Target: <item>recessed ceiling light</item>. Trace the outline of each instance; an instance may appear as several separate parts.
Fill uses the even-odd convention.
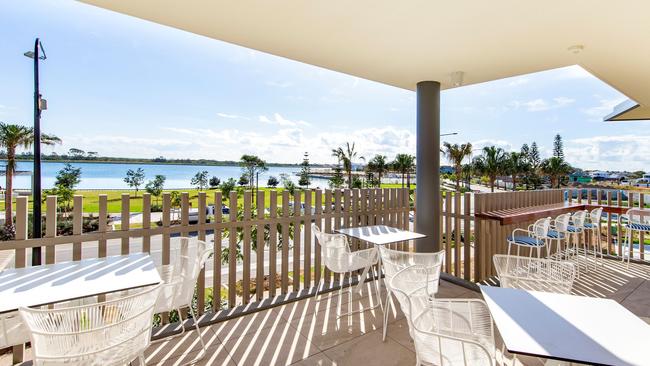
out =
[[[577,54],[584,50],[584,46],[582,45],[575,45],[568,47],[568,49],[567,50],[575,54]]]

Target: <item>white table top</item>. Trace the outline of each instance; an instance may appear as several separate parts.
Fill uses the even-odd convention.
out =
[[[368,226],[348,228],[343,228],[335,230],[337,232],[352,237],[377,245],[384,245],[392,243],[417,239],[426,237],[425,235],[413,232],[403,230],[383,225],[376,225],[372,226]]]
[[[144,252],[130,255],[91,259],[7,270],[0,272],[0,314],[17,310],[21,306],[29,307],[54,303],[118,291],[142,287],[160,283],[161,279],[157,270],[150,256]]]
[[[650,326],[625,308],[613,300],[560,294],[556,294],[505,288],[481,286],[482,293],[507,348],[511,352],[567,361],[607,365],[648,365],[650,361],[650,348],[647,343],[650,338]]]

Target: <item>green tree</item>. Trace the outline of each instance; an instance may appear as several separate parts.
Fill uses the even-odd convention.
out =
[[[561,178],[567,176],[573,171],[572,167],[561,159],[555,156],[544,160],[541,164],[540,168],[541,172],[549,177],[551,184],[551,188],[560,188]]]
[[[267,171],[266,162],[257,156],[244,154],[240,159],[240,163],[239,163],[242,168],[244,174],[248,178],[246,183],[242,185],[249,184],[249,188],[252,190],[254,187],[256,174],[262,172]],[[240,182],[242,181],[240,178]]]
[[[55,179],[54,188],[46,191],[46,195],[56,195],[59,207],[65,212],[69,212],[71,208],[70,204],[73,199],[75,191],[75,187],[81,182],[81,168],[76,168],[67,162],[57,174]]]
[[[443,148],[444,154],[449,161],[454,165],[456,181],[456,191],[460,191],[460,182],[462,175],[463,164],[463,160],[467,157],[472,154],[472,147],[471,143],[457,144],[451,144],[448,142],[443,142]]]
[[[250,182],[248,175],[244,174],[242,174],[239,179],[237,183],[238,185],[242,187],[248,185]]]
[[[311,181],[310,177],[311,173],[308,155],[305,152],[305,156],[301,164],[301,170],[299,174],[299,179],[298,184],[302,187],[310,188],[309,187]]]
[[[204,170],[196,173],[194,177],[191,180],[190,184],[197,187],[199,191],[201,191],[208,186],[208,171]]]
[[[341,147],[336,149],[332,149],[332,155],[338,159],[339,164],[343,164],[343,168],[346,172],[348,177],[347,183],[349,188],[352,186],[352,169],[354,161],[357,157],[362,160],[365,160],[363,156],[358,156],[358,152],[355,149],[355,143],[353,142],[351,146],[349,142],[346,142],[346,146],[345,150]]]
[[[221,182],[219,178],[216,176],[214,176],[210,178],[209,184],[211,189],[215,189],[219,186]]]
[[[136,170],[130,169],[126,172],[126,175],[123,181],[131,187],[135,189],[135,194],[136,198],[140,186],[144,183],[145,175],[143,168],[137,168]]]
[[[505,172],[511,176],[513,186],[511,190],[516,191],[517,179],[521,174],[525,174],[529,170],[528,165],[524,156],[521,152],[511,152],[508,154],[506,154],[505,168]]]
[[[224,200],[228,198],[231,191],[235,189],[237,181],[233,178],[229,178],[228,180],[225,180],[220,184],[219,189],[221,190],[222,194],[222,199],[225,199]]]
[[[537,144],[538,143],[534,142],[531,145],[529,156],[529,160],[535,170],[538,168],[541,163],[541,159]]]
[[[156,175],[153,180],[151,180],[145,185],[145,189],[147,193],[151,194],[156,199],[156,203],[159,204],[159,199],[162,193],[164,185],[166,178],[164,175]]]
[[[387,157],[383,155],[375,155],[368,163],[367,168],[369,171],[376,174],[376,186],[381,187],[382,178],[385,173],[389,171],[391,165],[387,161]]]
[[[494,192],[494,187],[497,177],[504,172],[505,168],[506,155],[503,149],[492,146],[487,146],[483,148],[482,155],[475,158],[474,161],[474,166],[475,170],[488,177],[488,181],[492,192]]]
[[[344,180],[343,176],[342,169],[339,164],[339,166],[335,167],[334,170],[334,174],[329,180],[329,184],[330,188],[340,188],[344,185]]]
[[[285,190],[289,192],[290,195],[293,195],[295,192],[296,186],[294,182],[290,179],[288,174],[284,173],[280,174],[280,179],[282,183]]]
[[[274,176],[270,176],[267,181],[267,186],[275,188],[276,187],[280,184],[279,183],[278,179]]]
[[[406,178],[407,186],[410,191],[410,174],[414,171],[415,167],[415,157],[411,155],[401,153],[396,155],[395,159],[392,163],[393,170],[397,171],[401,174],[402,182],[402,189],[405,185],[405,176]]]
[[[553,148],[553,156],[561,160],[562,161],[564,161],[564,157],[563,144],[562,138],[560,134],[556,134],[554,139]]]
[[[5,193],[5,221],[7,226],[12,226],[12,204],[13,176],[15,172],[16,164],[16,152],[17,148],[22,147],[28,149],[34,144],[34,133],[33,128],[24,126],[0,122],[0,148],[6,149],[6,160],[5,174],[6,178]],[[41,134],[41,144],[46,145],[51,145],[62,142],[59,138],[53,135]]]

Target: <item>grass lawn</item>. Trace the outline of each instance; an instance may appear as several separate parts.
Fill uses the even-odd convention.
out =
[[[142,211],[142,191],[138,191],[137,198],[134,191],[106,190],[77,190],[75,194],[83,196],[83,212],[88,213],[95,213],[99,211],[99,195],[103,194],[107,195],[108,209],[108,213],[117,213],[121,212],[121,199],[122,193],[130,193],[130,212],[138,212]],[[180,191],[189,193],[191,203],[193,207],[198,207],[198,189],[191,189]],[[260,187],[260,191],[265,191],[265,207],[270,206],[270,191],[275,189]],[[207,204],[214,204],[214,198],[216,190],[205,190],[206,194]],[[278,196],[278,207],[281,207],[282,201],[282,188],[277,188]],[[381,188],[400,188],[402,184],[383,184]],[[162,205],[162,196],[159,200],[152,196],[152,204],[158,204]],[[243,205],[243,195],[238,196],[238,205]],[[4,210],[4,201],[0,203],[0,210]],[[315,193],[312,192],[312,203],[315,202]],[[45,203],[42,206],[42,212],[46,212]],[[32,200],[30,195],[29,200],[30,212]],[[171,192],[171,190],[166,190],[163,192]],[[228,204],[228,199],[225,203]]]

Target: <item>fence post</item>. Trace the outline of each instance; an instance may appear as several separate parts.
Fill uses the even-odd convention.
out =
[[[56,237],[57,229],[57,196],[53,195],[48,195],[46,199],[46,237],[51,238]],[[50,245],[45,247],[45,264],[54,264],[56,259],[55,258],[56,247],[54,245]]]
[[[123,193],[121,196],[121,231],[129,231],[130,211],[130,193]],[[130,237],[126,236],[121,238],[121,254],[124,255],[129,254],[129,238]],[[75,209],[76,207],[76,201],[75,203]]]

